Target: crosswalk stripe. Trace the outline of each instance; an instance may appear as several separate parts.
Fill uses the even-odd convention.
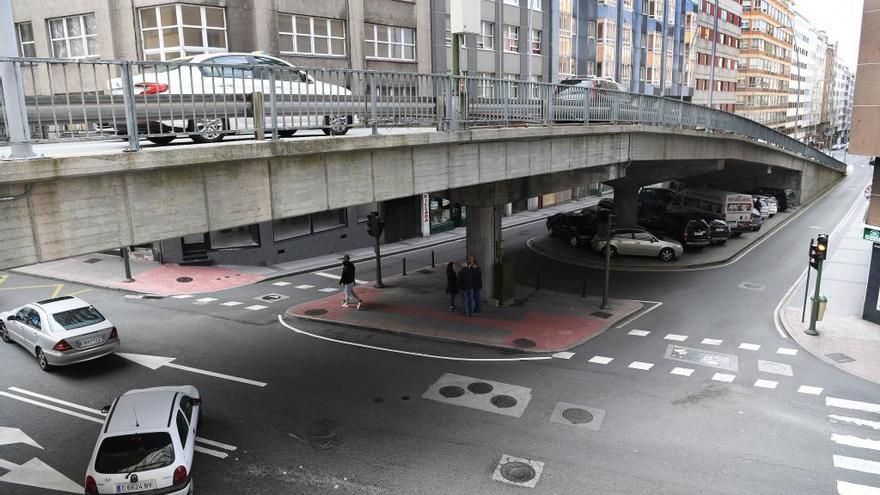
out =
[[[705,338],[700,342],[702,343],[700,344],[717,346],[722,344],[724,340],[718,339]]]
[[[243,309],[254,311],[261,310],[267,308],[267,306],[261,305],[251,305],[253,306],[248,306]]]
[[[194,446],[194,451],[213,456],[219,458],[224,459],[229,456],[227,453],[212,449],[207,448],[197,445]]]
[[[628,335],[638,336],[639,337],[644,337],[650,334],[652,332],[643,330],[634,329],[630,331],[629,330]]]
[[[237,306],[243,304],[242,302],[234,301],[229,301],[227,302],[221,303],[222,306]]]
[[[588,362],[592,363],[601,364],[606,364],[610,363],[613,359],[613,358],[595,355]]]
[[[304,285],[299,285],[294,288],[299,289],[301,289],[302,290],[314,288],[314,285],[302,284]]]
[[[880,431],[880,422],[867,420],[859,418],[845,416],[833,415],[833,414],[828,416],[831,421],[835,423],[846,424],[857,426],[862,426],[874,429],[875,430]]]
[[[642,362],[636,361],[634,361],[627,367],[640,370],[644,370],[646,371],[651,369],[654,365],[653,363]]]
[[[717,373],[715,373],[712,377],[711,379],[715,381],[727,382],[728,383],[733,382],[736,376],[731,374]]]
[[[831,440],[834,442],[841,445],[880,451],[880,441],[861,438],[850,435],[831,434]]]
[[[329,293],[330,292],[335,292],[339,290],[336,288],[322,288],[324,289],[319,289],[320,292],[325,292]]]
[[[290,282],[282,281],[278,281],[280,282],[275,282],[271,284],[274,286],[284,286],[291,285],[291,283]]]
[[[777,354],[784,355],[788,355],[792,356],[796,355],[798,351],[797,349],[789,348],[779,347],[776,352]]]
[[[880,488],[858,484],[837,480],[837,491],[839,495],[880,495]]]
[[[670,333],[665,336],[664,339],[667,340],[677,341],[681,342],[685,341],[688,337],[684,335],[672,334]]]
[[[824,389],[821,387],[803,385],[798,388],[797,392],[810,395],[821,395]]]
[[[754,384],[755,387],[774,389],[778,386],[778,382],[770,380],[758,379]]]
[[[195,297],[191,294],[181,294],[179,295],[173,295],[172,298],[181,299],[185,299]]]
[[[872,403],[856,401],[831,397],[826,397],[826,406],[833,407],[876,413],[880,413],[880,405]]]
[[[741,343],[738,347],[739,349],[756,351],[760,350],[761,346],[761,345],[749,343]]]
[[[855,471],[873,474],[880,474],[880,462],[838,455],[833,455],[833,461],[834,467]]]
[[[195,440],[202,443],[215,447],[218,447],[226,450],[233,451],[237,450],[237,447],[232,445],[227,444],[211,440],[200,437],[197,436]]]
[[[680,367],[676,367],[669,373],[672,374],[677,375],[686,376],[690,377],[694,372],[695,370],[693,369]]]

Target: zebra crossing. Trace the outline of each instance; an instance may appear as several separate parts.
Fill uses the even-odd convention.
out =
[[[265,294],[254,296],[239,293],[237,297],[230,297],[227,301],[223,296],[223,291],[207,296],[196,294],[180,294],[168,296],[170,299],[179,300],[198,306],[217,306],[255,312],[264,310],[271,307],[271,303],[278,300],[286,299],[288,295],[276,294]],[[339,287],[329,286],[322,286],[321,282],[305,283],[297,285],[289,281],[280,280],[267,284],[281,290],[291,290],[316,293],[321,296],[340,291]],[[339,276],[321,272],[317,272],[310,275],[316,275],[320,280],[332,278],[338,280]],[[261,292],[266,290],[265,285],[256,285]],[[252,304],[247,300],[259,299],[260,303]]]
[[[858,401],[826,396],[825,401],[829,411],[828,420],[834,426],[830,438],[833,445],[832,464],[835,470],[836,485],[837,493],[841,495],[880,495],[880,404]]]

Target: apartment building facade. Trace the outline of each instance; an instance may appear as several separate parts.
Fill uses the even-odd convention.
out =
[[[842,144],[848,142],[852,120],[852,107],[854,94],[855,76],[847,65],[839,58],[835,62],[835,67],[833,87],[833,113],[831,125],[833,130],[833,144]]]
[[[821,99],[822,95],[821,86],[824,74],[824,48],[819,45],[819,34],[809,21],[800,14],[795,11],[794,22],[794,33],[792,66],[790,75],[788,109],[784,132],[798,140],[809,141],[815,133],[821,119]]]
[[[736,113],[777,130],[783,131],[787,120],[793,41],[793,13],[790,0],[742,0],[743,13],[742,28],[742,41],[740,50],[738,95]]]
[[[694,90],[692,102],[709,107],[711,94],[711,107],[734,113],[737,101],[738,66],[740,53],[742,13],[742,0],[720,0],[716,9],[716,0],[698,0],[696,11],[691,14],[687,23],[688,29],[688,56],[689,60],[688,83]]]

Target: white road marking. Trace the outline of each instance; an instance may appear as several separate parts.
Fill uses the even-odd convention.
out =
[[[90,421],[100,424],[104,424],[104,420],[100,419],[73,411],[41,402],[12,394],[8,393],[4,391],[0,391],[0,396],[4,396],[10,398],[48,409],[58,412]]]
[[[84,488],[60,473],[53,468],[37,458],[32,458],[23,464],[19,465],[4,459],[0,459],[0,468],[8,471],[0,477],[0,482],[3,482],[71,493],[84,493]]]
[[[334,292],[338,291],[340,289],[334,288],[322,288],[324,289],[319,289],[319,292],[323,292],[327,293]]]
[[[880,413],[880,405],[872,403],[848,400],[831,397],[826,397],[826,406],[833,407],[856,410],[874,413]]]
[[[880,422],[867,420],[860,418],[836,415],[827,415],[831,421],[835,423],[839,423],[848,424],[856,426],[861,426],[871,428],[875,430],[880,431]]]
[[[449,356],[434,355],[394,349],[386,348],[336,339],[310,333],[296,328],[286,323],[283,319],[282,315],[276,315],[280,324],[297,334],[302,335],[329,342],[372,350],[381,351],[411,356],[453,361],[468,362],[504,362],[552,360],[553,356],[535,356],[515,358],[464,358]]]
[[[242,308],[248,310],[252,311],[256,311],[264,309],[268,307],[269,306],[259,305],[252,305],[244,308]]]
[[[821,395],[824,389],[821,387],[809,386],[805,385],[801,385],[796,392],[811,395]]]
[[[234,301],[230,301],[226,302],[220,304],[223,306],[229,306],[229,307],[233,306],[237,306],[243,304],[242,302]]]
[[[302,284],[304,285],[299,285],[294,288],[299,289],[301,289],[302,290],[314,288],[314,285]]]
[[[776,352],[777,354],[793,356],[797,354],[798,350],[796,349],[791,348],[779,347]]]
[[[842,435],[834,433],[831,436],[831,441],[841,445],[872,450],[880,451],[880,441],[876,440],[862,438],[850,435]]]
[[[645,310],[634,316],[629,317],[625,319],[614,328],[621,328],[624,326],[632,323],[639,318],[661,306],[664,303],[657,301],[652,301],[636,300],[639,302],[649,304],[654,304],[650,309]]]
[[[773,389],[777,388],[778,382],[770,380],[759,379],[755,381],[753,386],[762,388]]]
[[[479,378],[469,377],[451,373],[444,373],[440,378],[428,387],[422,398],[452,405],[467,407],[487,412],[520,418],[531,401],[533,389],[516,385]],[[499,407],[492,403],[493,399],[503,395],[515,399],[514,404],[509,404],[505,407]],[[482,383],[492,393],[475,393],[470,391],[470,386],[477,383]],[[462,393],[459,395],[449,396],[442,393],[448,388],[457,388]]]
[[[567,360],[570,359],[576,354],[572,352],[562,351],[562,352],[553,353],[552,358],[565,359]]]
[[[235,446],[207,439],[197,436],[195,440],[197,442],[231,451],[237,450],[237,447]]]
[[[634,361],[627,367],[640,370],[644,370],[646,371],[651,369],[654,365],[653,363],[649,363],[636,361]]]
[[[124,353],[116,352],[117,355],[153,370],[163,367],[167,367],[228,380],[260,387],[265,387],[267,383],[257,381],[191,367],[177,364],[172,362],[175,358],[151,355]]]
[[[814,226],[809,226],[809,229],[823,230],[823,227],[819,226],[812,225]]]
[[[219,299],[208,297],[203,297],[192,302],[195,304],[206,304],[210,302],[216,301]]]
[[[880,495],[880,488],[879,488],[858,484],[837,480],[837,491],[838,495]]]
[[[688,337],[683,335],[673,334],[668,334],[663,338],[666,340],[676,341],[681,342],[686,341]]]
[[[722,344],[724,340],[718,339],[705,338],[700,342],[702,343],[700,344],[717,346]]]
[[[588,362],[592,363],[601,364],[606,364],[610,363],[613,359],[613,358],[595,355]]]
[[[322,272],[314,272],[311,274],[327,278],[333,279],[338,281],[341,277],[340,275],[335,275],[330,273]],[[358,284],[365,284],[368,282],[361,280],[355,279],[355,283]]]
[[[635,329],[628,332],[628,335],[631,335],[640,337],[644,337],[650,334],[651,333],[650,331],[640,330]]]
[[[736,376],[736,375],[720,373],[715,373],[712,377],[711,379],[715,381],[719,381],[729,383],[733,382]]]
[[[227,453],[207,448],[197,445],[194,446],[194,451],[197,452],[213,456],[219,458],[224,459],[229,456]]]
[[[761,345],[748,343],[742,343],[737,347],[740,349],[745,350],[758,351],[761,347]]]
[[[679,375],[690,377],[694,372],[696,370],[688,368],[676,367],[670,372],[670,374]]]
[[[191,294],[180,294],[178,295],[173,295],[172,298],[181,299],[185,299],[195,297]]]
[[[17,428],[7,427],[0,427],[0,445],[11,445],[19,443],[26,444],[43,450],[43,447],[21,430]]]
[[[291,285],[291,282],[281,281],[277,282],[272,283],[273,286],[284,286]]]
[[[9,387],[9,390],[14,392],[31,396],[51,402],[94,414],[99,416],[103,416],[100,410],[83,406],[73,403],[47,396],[15,387]]]
[[[838,468],[856,471],[873,474],[880,474],[880,462],[838,455],[833,455],[833,465]]]

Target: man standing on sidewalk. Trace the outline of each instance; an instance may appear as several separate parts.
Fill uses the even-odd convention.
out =
[[[363,300],[357,296],[354,291],[355,281],[355,265],[350,260],[349,254],[343,257],[342,270],[342,274],[339,283],[344,289],[344,299],[342,305],[344,307],[349,307],[350,303],[355,300],[357,301],[357,309],[360,309]]]
[[[465,264],[458,273],[458,288],[461,294],[462,302],[462,314],[468,316],[472,316],[474,309],[474,298],[473,271],[469,264]],[[468,256],[468,261],[471,259]]]
[[[481,270],[474,256],[468,256],[468,267],[470,268],[471,272],[473,287],[473,313],[481,313],[481,291],[483,287],[482,276]]]

